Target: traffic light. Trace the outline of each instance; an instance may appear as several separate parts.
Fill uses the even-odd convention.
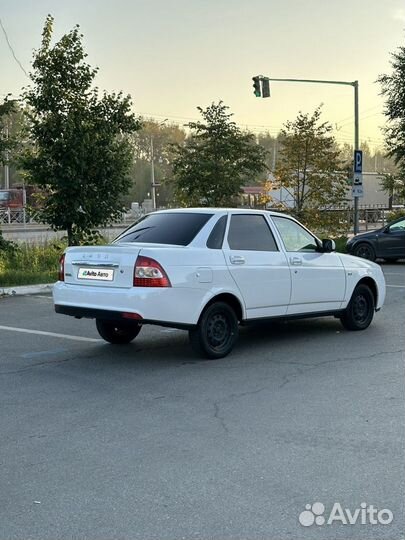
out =
[[[252,78],[254,82],[253,85],[254,91],[254,95],[257,97],[261,97],[260,76],[256,76]]]
[[[270,82],[268,78],[262,78],[262,96],[263,98],[270,97]]]

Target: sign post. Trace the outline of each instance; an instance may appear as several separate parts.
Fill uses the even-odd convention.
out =
[[[354,173],[353,178],[352,193],[354,200],[355,207],[354,218],[354,233],[357,234],[358,232],[359,219],[358,210],[358,199],[363,196],[363,181],[362,170],[363,154],[361,150],[356,149],[354,152]]]

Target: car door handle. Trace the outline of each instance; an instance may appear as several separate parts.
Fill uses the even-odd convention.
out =
[[[299,257],[291,257],[290,260],[291,265],[302,265],[302,259]]]
[[[245,258],[242,256],[238,256],[234,255],[236,256],[230,256],[230,260],[231,264],[237,265],[241,265],[245,264]]]

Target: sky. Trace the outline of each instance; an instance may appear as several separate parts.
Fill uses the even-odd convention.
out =
[[[10,2],[0,0],[0,16],[16,56],[25,70],[29,73],[33,51],[39,47],[45,17],[49,13],[55,17],[54,38],[58,39],[76,24],[80,25],[89,62],[100,69],[95,83],[102,89],[132,94],[135,111],[143,116],[183,124],[198,117],[197,106],[205,107],[214,101],[223,100],[233,113],[237,123],[255,132],[268,131],[275,135],[286,121],[294,120],[299,111],[311,113],[322,103],[323,119],[332,123],[337,141],[353,143],[353,89],[349,86],[275,82],[271,84],[271,97],[266,99],[254,97],[251,76],[260,75],[277,78],[294,78],[360,81],[360,138],[374,148],[383,146],[383,100],[376,80],[379,74],[390,72],[390,54],[405,43],[405,5],[403,0],[200,0],[14,0]],[[0,96],[10,92],[17,95],[29,81],[9,50],[4,36],[0,31]]]

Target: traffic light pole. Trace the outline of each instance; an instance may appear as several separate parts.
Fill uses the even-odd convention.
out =
[[[355,120],[354,125],[355,133],[354,131],[355,143],[355,150],[360,150],[359,131],[359,88],[358,81],[354,81],[354,116]],[[353,231],[355,235],[359,232],[359,197],[354,196],[354,226]]]
[[[354,89],[354,150],[359,150],[360,143],[359,138],[359,85],[358,81],[346,81],[324,80],[305,79],[283,78],[277,78],[261,77],[273,82],[293,82],[325,84],[352,86]],[[354,199],[354,225],[353,230],[356,235],[359,231],[359,197],[355,196]]]

